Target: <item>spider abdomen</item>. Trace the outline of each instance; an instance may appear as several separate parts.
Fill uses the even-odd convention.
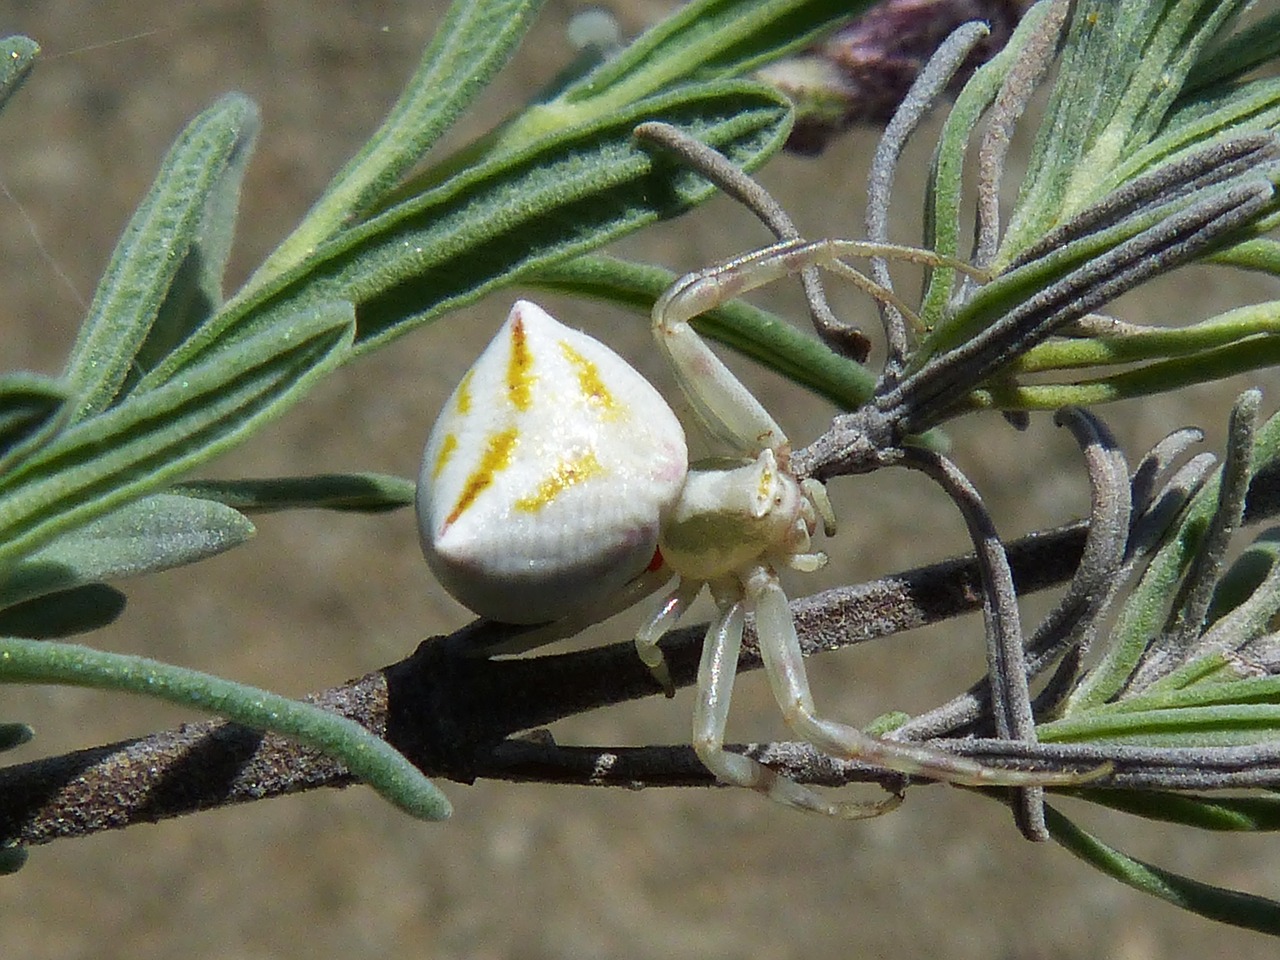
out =
[[[661,395],[619,356],[589,335],[567,328],[533,303],[518,300],[500,331],[460,382],[434,426],[426,448],[418,490],[419,525],[424,551],[431,569],[451,594],[478,615],[510,623],[537,623],[556,619],[610,596],[646,568],[654,557],[661,514],[679,495],[689,465],[683,428]]]

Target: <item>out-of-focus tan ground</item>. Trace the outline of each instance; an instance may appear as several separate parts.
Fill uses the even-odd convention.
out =
[[[21,874],[0,881],[0,955],[13,960],[318,957],[547,958],[999,958],[1005,960],[1195,956],[1274,957],[1272,941],[1194,918],[1104,879],[1056,847],[1022,842],[1003,808],[951,789],[916,790],[896,815],[851,825],[796,815],[743,791],[624,792],[485,783],[445,786],[458,810],[448,825],[413,823],[362,788],[297,797],[37,849]],[[2,365],[56,372],[116,236],[183,122],[224,90],[243,90],[262,104],[264,129],[248,180],[232,280],[243,279],[379,119],[413,65],[444,4],[401,0],[96,4],[71,0],[12,0],[0,7],[0,27],[37,37],[47,57],[4,116],[0,152],[3,305],[0,311]],[[297,695],[401,658],[424,636],[463,624],[466,614],[432,585],[419,556],[411,514],[370,518],[301,514],[262,518],[255,542],[215,561],[130,586],[127,614],[94,644],[172,660]],[[411,476],[436,409],[509,306],[510,290],[481,303],[445,329],[425,329],[339,373],[279,423],[209,470],[225,477],[372,468]],[[973,622],[812,662],[822,706],[861,723],[889,708],[925,709],[979,672],[980,626]],[[835,484],[843,525],[831,569],[794,589],[860,579],[962,547],[960,518],[929,485],[896,474]],[[1009,535],[1079,514],[1087,500],[1078,460],[1066,438],[1041,419],[1022,437],[994,422],[956,430],[956,448]],[[13,758],[26,759],[176,724],[183,712],[75,689],[0,690],[0,717],[31,721],[39,738]],[[1084,823],[1137,854],[1212,881],[1280,896],[1273,840],[1187,834],[1073,807]],[[765,176],[807,234],[858,234],[869,133],[852,137],[818,161],[779,158]],[[727,202],[626,245],[626,252],[685,270],[738,251],[764,234]],[[481,132],[569,58],[561,29],[574,5],[552,1],[521,55],[464,123],[460,135]],[[689,694],[580,719],[555,731],[565,742],[666,743],[687,738]],[[1221,423],[1240,383],[1114,411],[1119,434],[1134,452],[1183,422]],[[1125,306],[1130,319],[1196,319],[1218,305],[1275,295],[1256,279],[1228,289],[1221,274],[1201,272]],[[639,319],[553,302],[565,318],[605,334],[647,372],[662,376]],[[750,380],[799,441],[815,435],[830,411],[765,376]],[[744,739],[781,733],[759,676],[743,680],[732,732]],[[654,2],[620,11],[631,29],[661,6]],[[867,305],[843,295],[842,310],[874,323]],[[911,153],[903,180],[924,168],[926,150]],[[793,291],[765,301],[794,311]]]

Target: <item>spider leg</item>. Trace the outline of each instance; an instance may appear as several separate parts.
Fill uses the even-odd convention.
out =
[[[828,537],[834,536],[837,531],[837,522],[833,507],[825,486],[822,482],[811,477],[806,477],[800,481],[801,488],[805,492],[813,506],[818,518],[822,523],[824,535]]]
[[[849,819],[867,818],[886,813],[901,802],[896,795],[881,801],[866,803],[835,803],[781,775],[752,758],[724,749],[725,731],[743,634],[744,604],[740,596],[735,599],[721,599],[719,613],[710,624],[704,641],[698,676],[699,695],[694,707],[693,744],[699,759],[722,782],[756,790],[783,804],[801,809]]]
[[[969,786],[1064,786],[1086,781],[1094,774],[1028,772],[991,767],[927,746],[878,738],[851,726],[817,716],[792,616],[774,571],[759,565],[745,580],[747,603],[754,608],[759,651],[777,701],[789,726],[800,736],[825,753],[871,763],[904,774]]]
[[[907,303],[839,258],[881,256],[905,261],[972,272],[972,268],[957,261],[912,247],[837,239],[806,241],[798,238],[784,241],[679,278],[655,303],[652,313],[652,328],[660,348],[664,351],[693,409],[712,434],[746,456],[753,456],[764,449],[782,450],[787,444],[786,435],[763,407],[716,356],[688,321],[742,294],[814,266],[836,272],[878,300],[892,303],[902,315],[915,318]]]
[[[765,449],[781,450],[789,441],[782,429],[763,406],[716,355],[688,323],[689,319],[730,299],[740,291],[733,289],[743,277],[754,276],[752,264],[762,259],[758,253],[680,279],[655,303],[652,313],[652,327],[656,341],[665,354],[692,408],[709,433],[745,456],[753,456]]]
[[[667,151],[683,164],[706,178],[722,191],[744,205],[773,232],[779,241],[799,239],[800,233],[785,210],[763,187],[719,152],[674,126],[659,122],[648,122],[635,127],[635,136]],[[818,268],[812,265],[799,271],[814,328],[829,345],[859,362],[865,362],[870,351],[870,340],[856,328],[837,319],[828,305]]]
[[[700,592],[704,584],[700,581],[681,577],[675,590],[670,593],[656,611],[637,633],[634,640],[638,657],[648,668],[668,698],[674,697],[675,691],[664,654],[658,644],[664,634],[673,627]]]
[[[526,628],[513,628],[510,635],[489,644],[477,647],[474,655],[485,657],[520,654],[576,635],[592,625],[602,622],[631,607],[653,594],[672,578],[672,570],[664,564],[641,572],[615,594],[600,602],[583,608],[568,616],[551,622]]]

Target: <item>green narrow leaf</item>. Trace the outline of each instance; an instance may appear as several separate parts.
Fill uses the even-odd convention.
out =
[[[208,189],[191,244],[174,275],[156,316],[128,371],[122,392],[132,389],[141,378],[212,316],[223,303],[223,278],[233,241],[242,185],[255,141],[254,131],[246,128],[229,153],[223,158]]]
[[[357,305],[357,348],[367,350],[549,263],[579,254],[660,218],[673,216],[714,192],[706,182],[685,170],[673,175],[669,160],[655,160],[633,142],[632,131],[641,120],[664,120],[721,149],[739,166],[754,167],[783,143],[790,119],[787,102],[767,87],[737,82],[691,87],[640,103],[595,125],[548,138],[527,151],[501,157],[346,233],[319,252],[302,268],[229,307],[148,377],[145,386],[161,382],[213,344],[249,335],[277,314],[318,300],[350,299]]]
[[[508,123],[411,180],[396,195],[404,199],[504,153],[524,150],[535,142],[580,126],[598,124],[641,100],[692,82],[735,78],[813,41],[819,35],[871,7],[871,0],[696,0],[681,6],[619,53],[565,88],[552,100],[531,106]]]
[[[1212,191],[1227,191],[1237,185],[1231,182],[1186,195],[1174,196],[1163,203],[1147,207],[1078,237],[996,277],[982,286],[952,315],[927,335],[910,360],[911,369],[919,369],[929,357],[938,356],[971,340],[988,327],[1055,284],[1088,267],[1124,244],[1160,227],[1197,204],[1208,203],[1214,195]]]
[[[1142,0],[1082,0],[1076,6],[1054,90],[996,263],[1006,264],[1050,229],[1097,200],[1109,187],[1111,170],[1153,138],[1180,93],[1188,71],[1245,0],[1182,0],[1155,4]]]
[[[968,256],[968,251],[961,252],[961,212],[964,201],[964,165],[972,132],[983,113],[993,101],[1022,48],[1050,12],[1050,5],[1041,3],[1028,10],[1003,50],[975,72],[957,97],[947,116],[932,163],[926,203],[925,248],[945,256],[960,258]],[[920,314],[928,330],[940,323],[950,303],[956,270],[940,266],[930,270],[926,291],[921,302]]]
[[[1208,147],[1213,141],[1246,134],[1280,130],[1280,79],[1268,78],[1224,90],[1216,89],[1182,103],[1169,114],[1155,138],[1130,152],[1099,180],[1096,192],[1099,196],[1163,164],[1174,162],[1193,152]]]
[[[741,301],[733,301],[697,317],[692,324],[702,334],[719,341],[819,394],[844,410],[853,410],[867,401],[874,386],[874,377],[865,367],[835,353],[811,335],[765,311]],[[635,309],[647,316],[654,302],[677,277],[666,269],[623,261],[605,256],[587,255],[541,268],[525,281],[541,288],[603,300]]]
[[[138,694],[217,714],[244,726],[280,734],[342,761],[354,776],[364,781],[390,802],[416,818],[433,821],[447,819],[452,812],[448,799],[394,747],[351,719],[309,703],[289,699],[267,691],[146,658],[109,653],[78,645],[0,637],[0,683],[57,683]]]
[[[0,481],[0,570],[66,531],[159,488],[220,451],[298,399],[316,378],[343,361],[349,349],[353,322],[351,304],[330,301],[284,316],[257,336],[213,353],[178,379],[145,393],[135,392],[119,406],[67,430],[12,475]]]
[[[68,421],[71,411],[67,389],[64,384],[32,373],[18,372],[0,376],[0,477],[52,437]]]
[[[630,133],[640,121],[659,120],[674,124],[724,152],[738,166],[753,170],[782,145],[790,128],[790,106],[773,91],[755,84],[717,83],[654,98],[613,115],[596,128],[577,128],[570,137],[544,143],[544,150],[503,171],[462,208],[453,206],[462,196],[451,198],[445,224],[433,223],[427,232],[456,227],[448,241],[460,244],[457,258],[451,263],[413,268],[396,287],[383,286],[384,270],[377,255],[355,269],[377,280],[378,290],[360,298],[357,349],[365,350],[454,308],[472,302],[496,286],[512,283],[529,270],[590,250],[650,223],[678,215],[716,192],[703,179],[680,169],[673,178],[671,169],[634,144]],[[420,251],[434,238],[422,236]],[[378,242],[381,250],[403,254]]]
[[[1227,688],[1219,699],[1233,700],[1244,697],[1244,691],[1234,691],[1237,683],[1200,684],[1185,691],[1180,703],[1172,694],[1165,698],[1174,703],[1167,709],[1144,710],[1139,703],[1126,700],[1124,711],[1098,708],[1076,712],[1070,717],[1037,725],[1037,732],[1045,742],[1062,743],[1127,744],[1158,747],[1227,747],[1273,742],[1280,727],[1280,706],[1273,703],[1233,703],[1202,707],[1185,705],[1197,699],[1212,700],[1206,689]]]
[[[1272,63],[1280,56],[1280,10],[1259,20],[1211,49],[1196,62],[1181,95],[1183,97],[1211,86],[1229,82],[1256,68]]]
[[[1150,363],[1135,369],[1096,378],[1083,378],[1065,384],[997,384],[975,391],[967,399],[973,409],[992,408],[1007,410],[1056,410],[1065,405],[1093,405],[1169,392],[1182,387],[1216,381],[1250,371],[1270,368],[1280,364],[1280,340],[1273,336],[1254,336],[1219,347],[1207,348],[1188,355]]]
[[[511,57],[545,0],[455,0],[425,51],[415,73],[377,131],[338,174],[301,223],[253,276],[248,286],[253,287],[309,258],[310,253],[381,201],[389,189],[433,145]]]
[[[1070,717],[1105,703],[1123,687],[1152,639],[1162,630],[1168,611],[1168,598],[1176,595],[1178,583],[1191,560],[1218,501],[1221,474],[1219,470],[1201,489],[1184,510],[1178,526],[1156,553],[1121,609],[1100,662],[1090,670],[1068,700],[1063,716]],[[1280,414],[1275,414],[1257,431],[1252,462],[1254,476],[1272,467],[1280,451]]]
[[[40,52],[39,45],[27,37],[15,35],[0,39],[0,110],[20,87],[30,73]]]
[[[302,477],[231,480],[201,480],[176,484],[172,489],[185,495],[213,500],[244,512],[265,512],[293,509],[321,509],[358,512],[383,512],[414,504],[416,486],[414,481],[396,476],[374,473],[332,474]]]
[[[126,597],[122,592],[104,584],[86,584],[80,586],[32,598],[0,610],[0,636],[7,635],[40,640],[55,640],[100,629],[115,621],[126,607]]]
[[[1216,685],[1212,688],[1202,687],[1193,693],[1194,700],[1205,702],[1264,700],[1277,703],[1280,685],[1267,678],[1262,682],[1273,689],[1259,691],[1252,685],[1263,678],[1250,677],[1248,669],[1237,659],[1221,652],[1214,652],[1190,660],[1148,685],[1136,699],[1141,701],[1153,697],[1158,705],[1169,705],[1169,694],[1190,688],[1198,684]],[[1130,701],[1126,699],[1097,708],[1101,710],[1123,709]],[[1213,698],[1213,692],[1232,691],[1225,697]]]
[[[1280,299],[1236,308],[1186,327],[1161,327],[1121,328],[1113,335],[1054,340],[1039,345],[1021,356],[1011,367],[1014,372],[1022,374],[1140,362],[1161,357],[1192,356],[1201,352],[1280,333]]]
[[[1278,275],[1280,275],[1280,241],[1262,237],[1256,237],[1215,252],[1204,259],[1208,262]]]
[[[1271,528],[1260,533],[1249,546],[1235,560],[1215,585],[1213,598],[1205,617],[1205,625],[1212,625],[1253,596],[1280,559],[1280,528]]]
[[[1052,90],[1050,102],[1034,145],[1002,246],[1009,247],[1008,259],[1044,234],[1047,224],[1056,222],[1071,172],[1099,129],[1114,112],[1124,85],[1130,78],[1136,65],[1132,53],[1141,47],[1128,20],[1118,22],[1125,4],[1091,1],[1076,6],[1059,64],[1059,77]],[[1124,45],[1126,57],[1116,57],[1116,47]],[[997,260],[1004,263],[1007,257],[1002,251]]]
[[[1280,796],[1237,796],[1215,797],[1156,791],[1085,790],[1073,791],[1075,796],[1105,807],[1147,819],[1214,831],[1265,832],[1280,830]]]
[[[1280,903],[1258,896],[1212,886],[1165,870],[1124,854],[1081,829],[1052,807],[1045,806],[1046,824],[1054,840],[1076,856],[1104,873],[1135,889],[1167,901],[1181,908],[1213,920],[1273,935],[1280,935]]]
[[[196,244],[211,194],[219,189],[229,166],[251,141],[258,124],[257,108],[246,97],[230,94],[193,120],[170,150],[153,185],[128,224],[99,285],[68,362],[64,376],[77,393],[76,419],[84,419],[108,407],[115,400],[189,250]]]
[[[808,44],[820,34],[858,16],[873,4],[869,0],[699,0],[684,6],[638,38],[621,53],[566,89],[558,100],[569,104],[593,101],[593,110],[610,110],[649,95],[669,85],[689,79],[725,78],[739,75]]]
[[[0,751],[6,751],[29,742],[34,738],[34,732],[31,727],[23,723],[4,722],[0,724]]]
[[[1215,652],[1193,659],[1137,693],[1087,711],[1087,717],[1101,717],[1103,724],[1120,715],[1211,707],[1221,705],[1229,710],[1238,706],[1255,705],[1275,706],[1280,703],[1280,675],[1252,675],[1238,663],[1233,664],[1226,654]],[[1076,717],[1049,722],[1063,725],[1052,730],[1069,730]],[[1211,725],[1218,717],[1227,718],[1225,713],[1217,715],[1206,712],[1201,715]],[[1253,722],[1247,715],[1241,714],[1242,719]]]
[[[79,585],[157,572],[206,559],[247,541],[254,533],[253,524],[239,512],[218,502],[171,494],[155,494],[133,502],[66,533],[26,556],[10,570],[0,583],[0,608],[25,600]]]

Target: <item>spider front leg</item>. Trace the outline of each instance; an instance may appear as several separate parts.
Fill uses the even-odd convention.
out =
[[[676,624],[687,608],[701,591],[703,583],[680,578],[675,590],[667,596],[661,605],[635,636],[635,644],[638,656],[662,688],[668,698],[674,698],[675,688],[664,655],[658,644],[664,634]]]
[[[785,433],[763,406],[724,364],[690,325],[689,320],[757,285],[776,278],[775,274],[748,285],[748,280],[760,277],[755,268],[762,260],[761,252],[747,255],[713,269],[682,277],[655,302],[652,312],[652,328],[657,344],[667,357],[677,381],[695,413],[709,433],[743,456],[754,456],[765,449],[781,452],[789,444]]]
[[[708,627],[698,673],[698,696],[694,709],[694,749],[702,763],[723,783],[755,789],[776,801],[804,810],[850,819],[874,817],[887,812],[899,805],[902,797],[894,795],[877,802],[832,802],[753,759],[724,749],[725,731],[743,635],[745,605],[742,586],[735,581],[711,585],[720,611]]]
[[[818,716],[807,678],[802,652],[788,603],[775,572],[767,566],[757,566],[744,581],[746,602],[754,611],[759,652],[777,702],[789,727],[799,736],[826,754],[876,765],[900,773],[965,786],[1062,786],[1080,784],[1095,774],[1053,773],[1019,771],[990,767],[944,751],[905,742],[882,739],[851,726]],[[842,816],[875,814],[850,814],[841,804],[836,814]],[[709,656],[704,648],[704,667]]]
[[[894,307],[899,317],[919,328],[923,325],[916,313],[891,290],[846,263],[841,257],[885,258],[934,267],[946,267],[982,279],[986,274],[962,262],[926,250],[892,244],[830,238],[815,242],[795,237],[679,278],[656,302],[652,311],[652,328],[659,345],[668,358],[691,405],[710,433],[744,455],[752,456],[768,447],[781,455],[788,441],[771,416],[713,353],[688,321],[750,291],[815,266],[836,274],[883,304]]]

